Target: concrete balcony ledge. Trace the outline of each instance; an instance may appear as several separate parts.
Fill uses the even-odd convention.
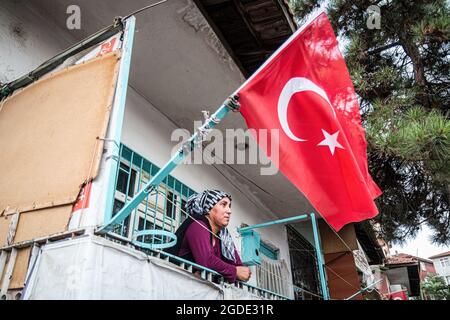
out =
[[[48,244],[41,247],[41,251],[34,265],[30,267],[32,271],[23,292],[23,299],[86,299],[91,300],[114,299],[126,300],[143,299],[177,300],[182,299],[198,299],[217,300],[240,299],[248,300],[281,298],[262,291],[258,288],[247,286],[236,286],[232,284],[224,283],[218,284],[195,276],[189,271],[166,260],[150,256],[129,246],[123,245],[95,235],[86,235],[81,237]]]

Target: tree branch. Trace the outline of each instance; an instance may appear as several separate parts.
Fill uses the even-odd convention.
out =
[[[422,93],[418,96],[424,106],[428,109],[432,106],[426,93],[428,92],[428,84],[425,75],[425,70],[423,60],[421,56],[418,48],[407,34],[404,32],[400,34],[400,43],[403,48],[405,52],[410,58],[412,62],[414,73],[414,78],[416,82],[421,89]]]
[[[395,42],[387,45],[386,45],[370,51],[367,51],[367,54],[370,55],[376,54],[382,52],[396,46],[398,46],[402,44],[398,41]]]

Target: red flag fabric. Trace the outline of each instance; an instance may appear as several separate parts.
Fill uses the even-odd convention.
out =
[[[240,96],[241,112],[249,128],[255,129],[257,133],[261,129],[279,129],[279,169],[308,199],[322,217],[337,231],[350,222],[357,222],[376,216],[378,212],[373,200],[382,193],[368,173],[365,133],[361,123],[359,104],[344,60],[339,50],[337,41],[330,23],[325,13],[321,13],[297,31],[255,73],[237,92]],[[272,149],[270,144],[260,142],[258,134],[255,138],[271,160],[275,160],[267,152]]]
[[[391,293],[388,296],[388,300],[408,300],[408,298],[406,292],[402,290],[403,291],[399,291]]]

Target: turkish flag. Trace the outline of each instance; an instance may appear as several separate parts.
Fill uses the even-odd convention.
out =
[[[321,13],[294,33],[237,91],[240,97],[241,112],[249,128],[256,129],[256,139],[269,158],[274,161],[268,151],[272,148],[269,143],[260,141],[260,129],[279,129],[279,169],[308,199],[322,217],[337,231],[350,222],[357,222],[376,216],[378,212],[373,200],[382,193],[368,173],[365,133],[361,123],[359,104],[344,60],[339,50],[337,41],[330,23],[325,13]]]

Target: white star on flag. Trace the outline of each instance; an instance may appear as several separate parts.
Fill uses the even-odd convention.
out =
[[[338,138],[339,131],[338,131],[331,135],[326,131],[323,128],[322,130],[323,134],[325,138],[325,139],[318,144],[318,146],[328,146],[332,155],[334,155],[335,150],[336,146],[338,148],[344,149],[344,148],[337,140],[337,136]]]

